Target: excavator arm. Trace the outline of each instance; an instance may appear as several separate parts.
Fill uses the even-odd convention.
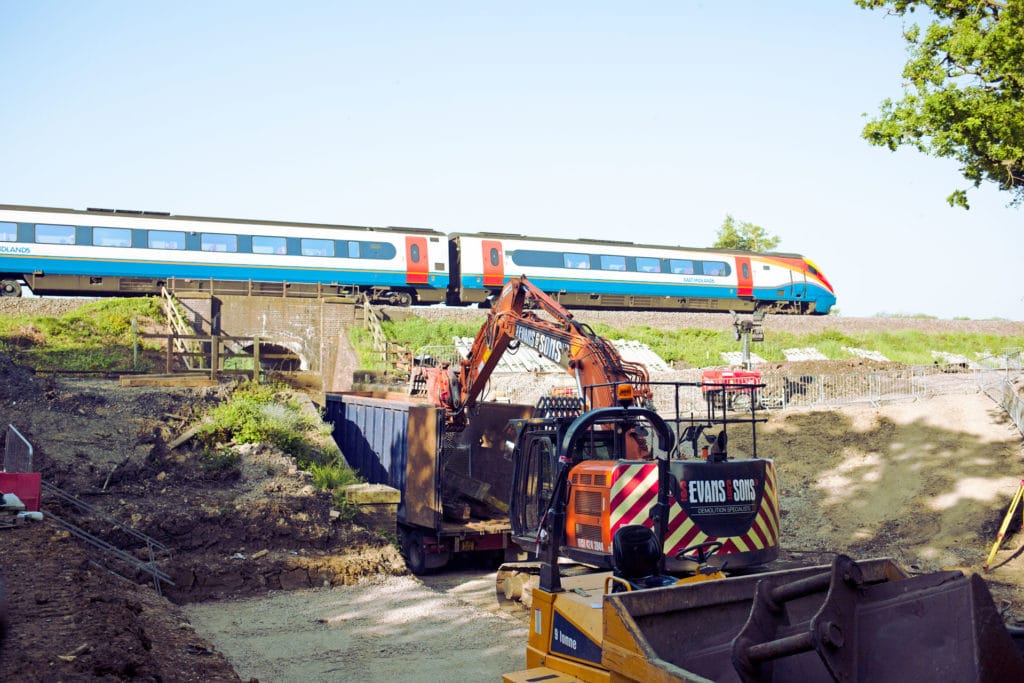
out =
[[[521,275],[510,279],[493,305],[486,321],[478,333],[467,357],[455,368],[431,369],[436,386],[443,386],[447,378],[447,390],[428,392],[433,403],[447,409],[447,428],[458,430],[466,425],[467,411],[479,398],[499,361],[506,351],[525,345],[557,364],[574,377],[587,409],[635,404],[638,399],[649,398],[647,369],[642,365],[625,361],[608,340],[594,333],[590,327],[575,320],[572,313]],[[623,392],[618,388],[629,386],[631,391]],[[540,317],[538,310],[543,311],[549,318]]]
[[[633,404],[634,399],[623,400],[616,391],[618,386],[631,386],[648,381],[646,369],[642,365],[626,362],[608,340],[595,334],[591,328],[575,320],[573,314],[522,276],[510,279],[495,302],[488,318],[475,339],[467,358],[461,361],[458,375],[461,392],[459,399],[460,415],[477,401],[499,360],[507,350],[525,345],[557,364],[573,376],[588,408]],[[542,318],[535,309],[542,310],[550,319]],[[584,387],[590,387],[584,395]]]

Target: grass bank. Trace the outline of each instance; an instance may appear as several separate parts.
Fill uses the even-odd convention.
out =
[[[113,298],[90,302],[59,316],[15,314],[0,315],[0,350],[17,362],[39,371],[121,371],[153,369],[159,361],[158,345],[151,341],[139,340],[139,366],[135,367],[135,353],[133,347],[132,320],[140,331],[155,329],[163,325],[163,316],[159,299],[155,297],[134,298]]]
[[[879,353],[891,361],[911,365],[922,365],[935,363],[935,352],[959,355],[971,360],[986,356],[1000,356],[1007,349],[1024,348],[1024,335],[1002,335],[968,332],[929,333],[913,330],[849,333],[832,330],[801,334],[765,329],[765,341],[751,345],[752,352],[770,362],[786,361],[784,351],[790,349],[814,349],[831,361],[857,357],[857,350]],[[667,362],[681,366],[702,367],[722,365],[722,353],[740,351],[741,347],[732,330],[718,330],[693,327],[668,330],[639,325],[618,328],[602,323],[593,323],[592,327],[597,334],[612,339],[629,339],[644,343]],[[429,347],[450,347],[454,336],[474,338],[486,318],[482,314],[478,320],[454,322],[445,321],[432,322],[415,316],[386,322],[383,327],[388,338],[414,351]],[[354,343],[367,369],[375,369],[368,338],[355,336]]]

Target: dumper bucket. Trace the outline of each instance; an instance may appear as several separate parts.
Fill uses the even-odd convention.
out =
[[[604,665],[630,680],[747,682],[754,681],[797,681],[807,683],[834,681],[923,680],[982,681],[1024,680],[1024,662],[1002,621],[983,580],[979,576],[965,577],[959,572],[942,572],[909,578],[889,560],[855,561],[840,555],[831,567],[807,568],[676,587],[612,595],[607,598]]]

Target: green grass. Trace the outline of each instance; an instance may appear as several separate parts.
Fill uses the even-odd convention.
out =
[[[139,321],[140,326],[162,325],[162,313],[158,299],[153,297],[107,299],[88,303],[59,317],[16,315],[0,315],[0,350],[11,356],[15,361],[40,371],[112,371],[133,369],[133,356],[131,322],[133,318]],[[157,360],[140,355],[142,369],[149,369]],[[155,343],[142,344],[140,339],[140,350],[155,353],[158,347]]]
[[[204,448],[202,466],[208,470],[217,471],[237,466],[239,456],[229,448],[233,444],[259,443],[274,445],[287,455],[295,458],[298,466],[310,472],[317,487],[332,492],[334,500],[348,520],[351,516],[341,492],[342,487],[359,482],[360,478],[339,459],[336,450],[323,448],[325,443],[333,443],[330,426],[324,423],[320,416],[304,410],[289,388],[280,384],[260,384],[246,382],[239,385],[227,400],[208,411],[202,419],[206,421],[195,436]]]
[[[356,353],[360,369],[380,372],[386,370],[386,363],[373,348],[371,334],[365,329],[361,327],[352,327],[348,329],[349,335],[349,339]]]
[[[451,346],[453,337],[475,337],[487,317],[482,315],[472,322],[458,322],[446,321],[432,322],[414,316],[401,320],[386,321],[381,325],[389,341],[397,343],[414,353],[426,346]],[[371,334],[361,327],[354,327],[349,329],[349,338],[356,352],[360,365],[360,369],[380,372],[388,369],[388,365],[373,348]]]
[[[206,422],[197,434],[197,438],[209,448],[222,443],[262,443],[274,445],[297,460],[300,467],[306,469],[315,464],[324,464],[328,461],[321,447],[325,439],[330,439],[330,429],[319,416],[304,412],[288,388],[283,385],[246,382],[239,385],[227,401],[216,406],[205,415]]]
[[[351,469],[340,463],[313,465],[310,469],[314,483],[318,488],[331,492],[333,501],[345,520],[350,521],[356,516],[357,507],[348,501],[344,493],[344,487],[353,484],[362,483],[362,479]]]
[[[766,329],[764,343],[751,343],[751,351],[771,362],[785,361],[783,349],[813,347],[832,361],[855,357],[846,347],[879,352],[894,362],[916,365],[933,364],[932,350],[963,355],[971,359],[984,355],[998,355],[1005,348],[1024,347],[1024,335],[1005,336],[975,333],[927,333],[911,330],[847,334],[834,330],[799,335]],[[597,334],[612,339],[630,339],[645,343],[666,362],[698,367],[722,365],[722,352],[739,352],[742,348],[731,330],[713,330],[698,328],[665,330],[642,326],[633,326],[623,329],[596,322],[592,327]],[[450,346],[452,336],[475,337],[484,320],[460,323],[432,323],[424,319],[412,317],[405,320],[388,322],[384,328],[390,339],[404,343],[413,350],[426,346]]]
[[[382,327],[389,339],[401,343],[414,351],[425,346],[444,345],[451,345],[453,337],[475,337],[487,318],[482,314],[478,320],[457,322],[453,321],[443,321],[431,322],[419,317],[410,317],[404,320],[397,320],[385,321]]]

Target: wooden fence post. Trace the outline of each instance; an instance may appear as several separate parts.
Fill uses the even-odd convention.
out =
[[[212,335],[211,340],[211,350],[210,365],[211,379],[217,380],[220,357],[220,335]]]
[[[253,338],[254,342],[253,349],[253,381],[258,384],[260,380],[260,339],[258,336]]]

